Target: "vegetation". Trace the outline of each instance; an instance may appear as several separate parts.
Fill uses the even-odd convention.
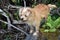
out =
[[[54,21],[50,15],[49,15],[47,19],[47,21],[44,26],[44,28],[47,28],[43,31],[46,32],[55,32],[58,27],[59,29],[60,25],[60,18],[59,16],[56,20],[56,17]]]
[[[0,0],[0,9],[2,9],[5,13],[4,15],[2,15],[4,13],[0,12],[0,21],[3,20],[4,22],[0,22],[0,34],[1,35],[0,38],[1,40],[24,40],[26,38],[26,35],[28,35],[29,34],[29,28],[28,27],[26,27],[26,24],[20,24],[18,23],[18,24],[15,24],[13,23],[13,20],[14,22],[18,21],[17,22],[19,22],[18,9],[13,7],[11,8],[11,7],[9,7],[9,5],[20,7],[19,6],[24,6],[24,0],[4,0],[2,1],[2,0]],[[60,31],[60,11],[59,11],[60,10],[60,0],[25,0],[26,1],[26,6],[33,7],[36,5],[40,3],[44,3],[44,4],[54,4],[57,5],[57,9],[53,9],[53,10],[51,10],[51,14],[48,15],[48,18],[46,19],[46,22],[44,23],[41,29],[43,29],[43,31],[41,30],[39,30],[43,32],[42,35],[46,37],[46,35],[48,35],[48,37],[50,37],[51,36],[50,33],[52,33],[52,36],[54,36],[54,34],[57,36],[60,35],[60,32],[59,31]],[[10,23],[11,25],[14,26],[14,27],[11,28],[11,30],[10,29],[8,29],[8,27],[10,25],[6,24],[6,21],[8,23],[6,15],[7,15],[10,20],[11,23]],[[23,31],[23,33],[20,30],[21,29]],[[47,39],[50,40],[49,38]],[[5,8],[6,10],[4,10]],[[15,19],[16,21],[14,21]],[[44,39],[44,37],[42,39]],[[53,38],[51,40],[53,40]],[[6,1],[8,1],[6,2]],[[5,15],[5,14],[7,14]],[[20,27],[20,26],[22,26]],[[14,27],[16,27],[14,28]],[[18,28],[16,29],[16,28]],[[54,32],[52,33],[52,32]],[[27,34],[25,35],[25,34]],[[2,14],[1,14],[2,13]],[[17,26],[17,27],[16,26]],[[17,29],[18,29],[18,30]],[[18,30],[19,30],[19,31]],[[58,31],[57,31],[58,30]],[[57,31],[57,32],[56,31]],[[2,32],[2,33],[1,33]],[[26,32],[26,33],[25,32]],[[44,33],[45,32],[45,33]],[[25,34],[24,34],[25,33]],[[45,33],[46,33],[46,34]],[[54,33],[54,34],[53,34]],[[44,35],[45,34],[45,35]],[[56,35],[57,34],[57,35]],[[49,36],[50,35],[50,36]],[[57,37],[56,37],[57,38]],[[56,40],[56,39],[55,40]]]

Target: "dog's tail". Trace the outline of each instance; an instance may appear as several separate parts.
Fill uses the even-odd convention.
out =
[[[57,8],[57,6],[52,4],[48,4],[48,6],[50,9],[51,10],[55,8]]]

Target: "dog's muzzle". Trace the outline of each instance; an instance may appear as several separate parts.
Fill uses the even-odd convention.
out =
[[[23,20],[23,18],[19,18],[22,20]]]
[[[28,20],[25,18],[20,18],[20,20],[24,21],[24,22]]]

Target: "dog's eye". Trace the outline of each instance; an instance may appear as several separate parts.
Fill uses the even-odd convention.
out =
[[[22,16],[21,14],[20,16]]]
[[[27,17],[27,15],[24,16]]]

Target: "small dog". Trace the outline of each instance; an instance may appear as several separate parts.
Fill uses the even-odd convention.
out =
[[[33,35],[37,36],[39,32],[39,28],[41,20],[44,18],[46,19],[49,13],[50,13],[50,9],[51,10],[54,8],[56,8],[56,5],[48,4],[49,5],[42,4],[40,4],[38,5],[33,8],[28,7],[24,7],[20,9],[19,10],[19,16],[22,21],[26,22],[30,25],[34,26],[36,29],[35,33]],[[32,31],[33,30],[29,31],[32,32]]]

